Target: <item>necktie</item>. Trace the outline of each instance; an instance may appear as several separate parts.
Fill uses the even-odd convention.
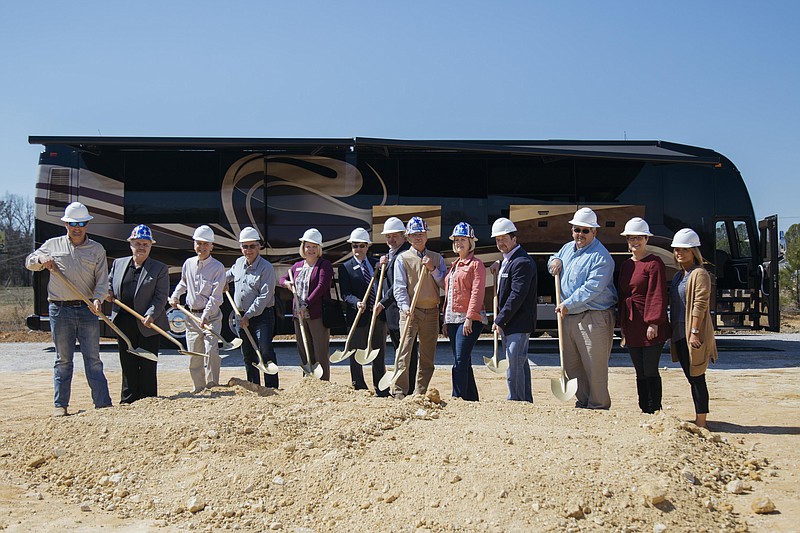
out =
[[[361,264],[362,275],[368,287],[372,277],[369,272],[366,262],[364,260]],[[375,302],[375,295],[373,290],[370,290],[367,305],[367,311],[372,310],[374,306]]]

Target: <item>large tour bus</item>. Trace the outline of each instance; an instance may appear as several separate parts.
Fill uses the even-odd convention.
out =
[[[662,141],[606,141],[398,140],[367,138],[317,139],[231,138],[52,137],[32,136],[28,142],[42,145],[36,186],[35,245],[66,232],[60,219],[67,204],[76,200],[86,204],[93,217],[88,234],[106,248],[110,260],[130,253],[126,239],[135,224],[148,224],[157,240],[151,256],[169,265],[176,281],[183,261],[193,254],[191,234],[198,225],[209,224],[217,234],[214,255],[228,267],[241,254],[236,237],[242,227],[255,226],[265,239],[265,256],[281,276],[299,256],[299,237],[311,226],[323,232],[324,253],[336,266],[352,254],[346,240],[355,227],[367,228],[375,242],[370,252],[378,255],[387,249],[380,234],[384,221],[392,215],[406,221],[414,214],[423,217],[430,227],[428,246],[453,259],[449,233],[460,220],[471,223],[478,239],[476,253],[487,265],[500,257],[489,231],[497,217],[509,217],[518,227],[517,237],[538,267],[539,322],[536,332],[555,329],[553,278],[546,271],[547,258],[571,238],[569,220],[578,207],[588,206],[596,211],[601,226],[597,234],[619,264],[629,256],[621,231],[631,216],[645,217],[653,233],[649,246],[675,273],[670,246],[673,233],[686,226],[697,231],[716,287],[713,314],[717,329],[779,330],[777,216],[756,220],[746,185],[732,161],[712,150]],[[46,297],[47,272],[35,275],[35,314],[27,319],[31,329],[48,329]],[[291,332],[287,318],[289,297],[281,287],[278,291],[279,332]],[[181,336],[182,317],[172,315],[176,336]],[[493,280],[489,276],[486,301],[490,311]],[[227,334],[232,319],[229,307],[224,307]]]

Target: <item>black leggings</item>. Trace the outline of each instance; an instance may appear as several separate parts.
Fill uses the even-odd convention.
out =
[[[662,350],[665,343],[660,343],[656,345],[641,347],[628,347],[632,362],[635,368],[637,379],[654,378],[659,376],[658,369]]]
[[[699,376],[690,376],[690,355],[686,338],[673,342],[675,342],[675,348],[682,368],[686,377],[689,381],[696,414],[707,414],[709,411],[709,395],[704,373]]]

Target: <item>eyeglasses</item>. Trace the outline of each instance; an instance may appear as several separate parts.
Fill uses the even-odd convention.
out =
[[[254,249],[258,248],[259,244],[242,244],[241,247],[243,250]]]
[[[591,229],[587,228],[577,228],[573,227],[572,229],[573,233],[577,233],[588,234],[591,232]]]
[[[72,227],[85,227],[88,223],[88,221],[82,221],[80,222],[68,222],[68,225]]]
[[[353,243],[352,242],[351,247],[355,249],[367,248],[367,244],[365,243]]]
[[[634,235],[630,236],[626,236],[626,240],[630,242],[633,241],[637,241],[642,240],[646,237],[645,236],[639,235]]]

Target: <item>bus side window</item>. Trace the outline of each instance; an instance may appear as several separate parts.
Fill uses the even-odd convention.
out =
[[[733,221],[734,230],[734,234],[737,241],[738,249],[738,257],[743,258],[748,258],[752,257],[750,238],[749,239],[747,224],[743,221]]]

